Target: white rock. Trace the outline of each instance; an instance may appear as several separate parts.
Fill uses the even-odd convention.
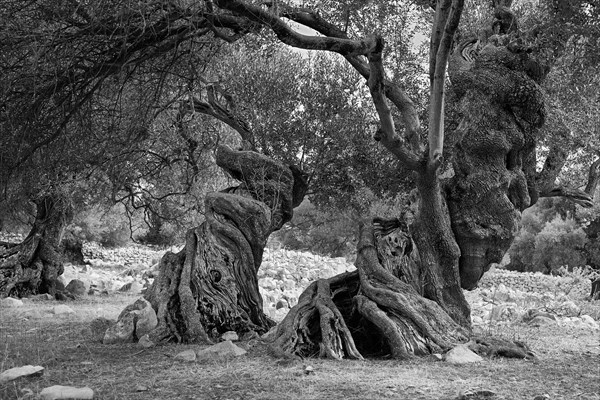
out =
[[[237,346],[230,341],[225,341],[214,345],[202,350],[198,351],[197,356],[200,359],[216,359],[238,357],[246,354],[246,350],[243,349]]]
[[[134,314],[128,312],[124,315],[119,317],[118,321],[113,325],[110,326],[106,331],[103,340],[103,344],[125,343],[134,341],[134,335],[135,327]]]
[[[5,371],[0,374],[0,385],[10,381],[23,377],[30,376],[37,376],[43,374],[44,368],[40,366],[25,365],[27,366],[12,368]]]
[[[150,340],[149,335],[147,334],[145,335],[144,335],[139,339],[138,343],[141,347],[148,348],[154,347],[156,344]]]
[[[582,315],[580,318],[583,322],[591,328],[595,330],[596,330],[600,329],[600,326],[591,316],[587,315]]]
[[[40,398],[43,400],[73,399],[83,399],[81,400],[93,399],[94,395],[93,390],[88,387],[79,388],[59,385],[55,385],[44,389],[40,393]]]
[[[196,361],[197,357],[197,356],[195,351],[191,349],[180,352],[174,357],[177,360],[191,362]]]
[[[56,315],[74,314],[75,312],[73,309],[65,305],[58,305],[54,307],[52,312]]]
[[[239,338],[238,334],[234,331],[228,331],[222,334],[221,338],[224,341],[230,340],[228,341],[238,341],[239,339]]]
[[[444,358],[446,362],[453,364],[464,364],[469,363],[480,362],[484,359],[472,351],[464,344],[460,344],[455,347],[446,353]]]
[[[540,327],[538,326],[554,325],[558,323],[555,320],[548,317],[542,315],[538,315],[529,321],[529,325]]]
[[[10,297],[8,297],[1,300],[0,301],[0,306],[3,307],[10,308],[15,307],[19,307],[23,306],[23,302],[21,300]]]

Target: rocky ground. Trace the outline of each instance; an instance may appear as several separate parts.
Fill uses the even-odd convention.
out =
[[[43,366],[47,372],[32,371],[35,381],[0,376],[0,399],[65,398],[44,391],[65,390],[61,385],[68,384],[88,393],[90,386],[96,394],[80,398],[125,399],[322,399],[402,399],[428,400],[480,398],[490,391],[497,400],[581,399],[600,400],[600,389],[596,381],[600,348],[598,344],[600,312],[600,301],[589,301],[590,280],[579,271],[558,277],[539,274],[525,274],[495,269],[486,274],[479,288],[465,294],[471,306],[475,330],[481,333],[518,339],[528,343],[539,357],[536,362],[489,360],[456,366],[444,355],[446,362],[438,363],[434,358],[405,363],[377,360],[360,363],[315,360],[287,365],[262,353],[261,347],[252,347],[249,342],[236,342],[246,350],[241,350],[226,341],[216,345],[227,348],[202,348],[186,345],[145,348],[136,343],[106,344],[106,327],[129,303],[140,303],[133,313],[140,313],[145,306],[139,298],[145,286],[151,283],[159,261],[165,251],[139,246],[107,250],[95,244],[87,244],[84,251],[88,265],[66,265],[62,279],[68,289],[81,294],[75,302],[46,301],[42,299],[0,300],[0,342],[7,342],[0,350],[0,370],[2,374],[17,373],[29,364]],[[266,313],[280,321],[296,302],[301,292],[311,281],[354,269],[345,259],[321,257],[309,253],[267,248],[258,276]],[[225,361],[214,360],[212,353],[233,352]],[[468,393],[480,393],[479,398]]]
[[[465,293],[472,308],[473,323],[477,325],[518,323],[530,319],[535,324],[568,324],[598,330],[600,315],[586,300],[591,290],[591,281],[583,274],[572,273],[565,276],[550,276],[539,273],[521,273],[495,268],[488,272],[477,289]],[[329,258],[305,252],[266,248],[258,276],[266,314],[279,321],[286,315],[287,311],[297,303],[299,295],[314,279],[327,278],[343,272],[354,270],[354,266],[343,258]],[[141,292],[145,286],[151,283],[161,257],[165,251],[141,246],[134,246],[118,249],[105,249],[95,244],[87,244],[83,250],[89,265],[83,266],[66,265],[63,279],[66,285],[73,279],[81,280],[90,294],[109,294],[116,291]],[[538,311],[534,316],[531,310]]]

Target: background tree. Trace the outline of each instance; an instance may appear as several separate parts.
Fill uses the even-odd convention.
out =
[[[0,294],[4,296],[55,291],[54,278],[63,271],[57,247],[72,216],[71,199],[78,187],[73,182],[93,176],[92,171],[103,170],[97,177],[101,181],[108,177],[126,190],[135,182],[128,181],[129,167],[143,160],[147,166],[165,160],[143,148],[152,138],[149,128],[156,115],[184,90],[189,93],[202,66],[217,50],[221,42],[235,40],[253,27],[242,20],[213,15],[210,6],[183,5],[178,2],[134,3],[116,0],[84,5],[75,1],[57,5],[38,0],[24,4],[17,1],[4,1],[0,16],[2,22],[1,39],[0,128],[3,133],[0,139],[0,189],[3,209],[31,200],[38,209],[32,230],[23,243],[6,248],[1,252]],[[175,77],[180,78],[177,85],[167,86]],[[181,79],[185,69],[192,72]],[[45,246],[53,251],[40,251]]]

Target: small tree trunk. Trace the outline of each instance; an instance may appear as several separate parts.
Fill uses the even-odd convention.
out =
[[[596,278],[592,283],[591,288],[591,292],[590,296],[592,300],[600,300],[600,278]]]
[[[64,235],[61,245],[62,252],[64,261],[69,262],[76,265],[81,265],[85,264],[83,252],[83,242],[79,239],[69,231],[67,230]]]
[[[202,225],[188,232],[185,247],[179,254],[167,253],[160,262],[159,275],[146,297],[157,311],[159,325],[150,335],[150,340],[155,343],[172,339],[184,342],[202,342],[232,329],[240,334],[252,331],[262,334],[275,324],[263,313],[262,298],[259,292],[257,273],[262,261],[263,252],[268,236],[292,218],[293,209],[302,201],[307,187],[304,177],[297,168],[291,168],[252,151],[235,151],[221,145],[216,153],[217,164],[242,183],[238,186],[208,195],[205,200],[206,220]]]
[[[20,297],[33,294],[44,293],[55,294],[57,277],[62,274],[63,270],[61,240],[66,227],[72,220],[73,212],[70,200],[57,189],[43,194],[32,200],[36,206],[36,217],[32,229],[23,242],[17,245],[0,250],[0,297],[13,296]]]

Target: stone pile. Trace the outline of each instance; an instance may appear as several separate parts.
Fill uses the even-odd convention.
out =
[[[258,273],[258,280],[262,295],[265,312],[272,318],[279,321],[285,316],[290,308],[297,304],[298,298],[304,289],[314,280],[328,278],[344,272],[355,270],[356,268],[344,258],[333,258],[325,257],[306,252],[287,250],[283,249],[273,250],[267,248],[264,253],[263,261]]]
[[[484,275],[478,286],[485,289],[491,289],[501,284],[518,291],[543,295],[549,293],[555,295],[564,294],[573,299],[580,299],[584,298],[590,294],[591,284],[590,279],[573,276],[557,276],[545,275],[539,272],[533,273],[512,271],[493,268]]]
[[[160,259],[167,250],[160,250],[140,245],[131,245],[126,247],[111,249],[107,249],[96,243],[84,242],[83,249],[84,259],[96,265],[118,265],[127,267],[138,266],[146,266],[158,263]],[[178,248],[172,248],[171,251],[178,251]]]

